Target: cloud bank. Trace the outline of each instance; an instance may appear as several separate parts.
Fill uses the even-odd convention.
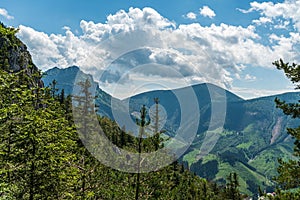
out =
[[[251,8],[247,10],[238,9],[243,13],[258,12],[264,17],[260,18],[264,20],[262,21],[273,21],[279,18],[281,18],[285,21],[291,21],[295,29],[300,30],[300,1],[298,0],[285,0],[284,2],[280,3],[268,2],[264,2],[260,3],[255,1],[250,3]]]
[[[177,24],[162,16],[156,10],[147,7],[142,9],[131,7],[128,11],[122,10],[108,16],[106,23],[98,23],[82,20],[80,24],[81,30],[79,34],[74,32],[69,27],[64,27],[65,34],[46,34],[25,26],[21,26],[18,35],[27,45],[37,66],[43,70],[57,66],[63,68],[73,65],[80,66],[82,70],[93,75],[103,88],[112,91],[116,85],[122,85],[125,89],[133,91],[135,87],[143,87],[138,85],[147,85],[149,80],[158,80],[161,87],[172,87],[167,84],[168,81],[179,87],[183,84],[192,84],[204,82],[210,82],[225,88],[231,88],[233,80],[246,66],[273,67],[271,63],[280,58],[292,61],[300,61],[300,57],[295,48],[300,45],[300,33],[291,31],[288,36],[272,34],[263,39],[256,31],[256,24],[268,23],[276,17],[280,16],[293,21],[295,28],[299,26],[299,14],[292,13],[288,16],[282,10],[281,14],[273,11],[273,6],[278,10],[282,9],[295,11],[299,1],[296,1],[288,7],[288,3],[281,5],[269,3],[251,3],[251,8],[245,12],[260,12],[262,16],[247,27],[235,26],[226,24],[203,26],[199,23],[185,24]],[[215,17],[214,11],[210,12],[208,7],[203,7],[202,14],[208,17]],[[117,95],[125,97],[128,91]],[[249,75],[246,79],[251,80],[256,79]],[[261,40],[268,40],[269,44],[262,43]],[[193,15],[188,16],[193,19]]]

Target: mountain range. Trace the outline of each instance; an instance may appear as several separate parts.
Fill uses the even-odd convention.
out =
[[[200,176],[219,183],[225,183],[225,177],[231,172],[237,172],[239,176],[241,191],[248,194],[257,193],[258,187],[268,190],[272,190],[274,185],[272,179],[277,173],[276,169],[278,165],[277,159],[280,157],[284,159],[292,158],[293,146],[293,139],[286,134],[286,127],[296,127],[300,122],[285,115],[277,108],[274,102],[275,97],[288,102],[297,102],[300,92],[288,93],[246,100],[224,89],[212,84],[201,84],[173,90],[159,90],[141,93],[126,99],[120,100],[111,96],[102,90],[90,75],[83,73],[76,65],[65,69],[55,68],[46,71],[42,79],[45,86],[49,86],[53,80],[57,81],[56,88],[60,90],[64,89],[65,94],[72,94],[77,77],[85,77],[90,79],[95,87],[96,104],[99,108],[97,113],[117,121],[120,127],[125,127],[127,131],[135,132],[134,127],[134,120],[138,117],[141,106],[145,105],[149,110],[149,119],[155,104],[153,98],[159,98],[160,129],[164,131],[164,137],[174,137],[183,127],[187,127],[187,131],[194,130],[189,127],[196,125],[196,133],[191,144],[179,159],[192,171]],[[186,104],[193,104],[192,109],[185,109]]]

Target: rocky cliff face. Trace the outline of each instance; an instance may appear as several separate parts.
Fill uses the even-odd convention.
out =
[[[1,22],[0,24],[0,68],[3,70],[14,73],[22,70],[27,76],[32,77],[30,85],[43,87],[43,83],[39,77],[40,73],[38,69],[34,64],[32,60],[31,56],[25,44],[24,44],[15,36],[17,29],[5,27]]]

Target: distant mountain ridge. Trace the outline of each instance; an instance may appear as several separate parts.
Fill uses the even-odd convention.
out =
[[[299,122],[284,115],[280,110],[276,108],[274,101],[275,97],[290,102],[296,102],[299,98],[299,92],[288,93],[246,100],[245,100],[230,92],[212,84],[199,84],[191,87],[196,95],[200,114],[200,119],[197,134],[191,146],[180,159],[180,160],[188,165],[190,169],[200,176],[222,183],[229,172],[235,171],[240,175],[241,188],[243,192],[250,194],[257,193],[257,188],[260,187],[268,190],[272,190],[272,177],[276,175],[277,161],[277,157],[290,158],[293,148],[293,140],[286,133],[286,127],[295,127]],[[180,126],[182,120],[188,123],[191,119],[181,119],[181,112],[180,104],[175,94],[185,92],[188,88],[181,88],[173,90],[159,90],[142,93],[123,100],[120,100],[112,97],[97,86],[96,93],[97,98],[96,103],[99,107],[99,114],[114,119],[113,110],[111,106],[112,101],[116,102],[117,108],[113,108],[122,113],[127,111],[123,107],[124,102],[129,103],[129,110],[130,114],[137,113],[143,104],[150,109],[154,104],[153,98],[158,97],[161,105],[167,115],[163,129],[166,130],[169,136],[173,136]],[[57,82],[57,88],[61,89],[65,89],[66,94],[71,94],[76,74],[80,73],[84,74],[79,68],[74,66],[69,68],[63,69],[55,68],[48,70],[43,78],[45,85],[49,85],[54,78]],[[211,122],[212,115],[211,110],[213,104],[226,106],[226,114],[221,109],[219,115],[221,116],[225,115],[225,119],[224,124],[216,122]],[[203,154],[203,147],[210,141],[205,141],[206,135],[213,132],[219,136],[213,148]],[[212,130],[208,130],[210,122],[215,124]],[[118,123],[121,126],[127,125]],[[186,102],[191,99],[185,99]],[[128,126],[125,130],[129,130]],[[134,115],[132,119],[134,122]]]
[[[96,89],[95,95],[99,97],[96,100],[96,105],[100,105],[101,109],[99,110],[99,114],[109,117],[113,119],[113,116],[111,112],[110,104],[112,97],[99,88],[98,83],[94,82],[92,76],[88,74],[83,73],[79,68],[78,66],[72,66],[67,68],[61,69],[57,67],[55,67],[51,69],[46,71],[43,75],[42,79],[45,85],[45,86],[49,86],[52,82],[54,79],[57,82],[56,87],[59,93],[63,88],[66,95],[71,95],[73,91],[74,85],[76,81],[76,77],[84,77],[89,79],[92,80],[93,87],[97,88]]]

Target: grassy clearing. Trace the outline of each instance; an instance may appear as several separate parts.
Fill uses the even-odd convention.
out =
[[[239,145],[236,147],[240,149],[244,149],[248,150],[253,143],[251,140],[250,142],[244,143],[239,144]]]

